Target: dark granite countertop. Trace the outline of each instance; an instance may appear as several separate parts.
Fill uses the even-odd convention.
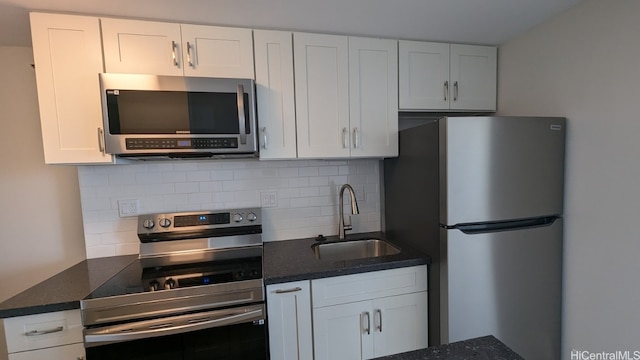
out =
[[[420,265],[429,264],[431,260],[428,256],[416,250],[404,245],[400,246],[389,240],[402,250],[399,254],[380,257],[338,261],[317,260],[311,247],[316,242],[316,238],[307,238],[304,239],[268,242],[264,243],[263,276],[266,285],[294,281],[314,279],[373,271]],[[353,240],[371,238],[385,239],[384,233],[378,232],[370,233],[348,234],[346,240]],[[338,236],[328,236],[326,242],[336,241]]]
[[[264,243],[263,274],[265,284],[272,284],[381,270],[426,264],[430,262],[430,257],[403,245],[399,254],[381,257],[343,261],[329,261],[316,259],[311,248],[316,238],[270,242]],[[0,303],[0,318],[4,318],[75,309],[79,309],[80,301],[135,260],[138,255],[129,255],[85,260],[38,284]],[[379,232],[372,233],[350,234],[347,240],[369,238],[384,238],[384,234]],[[338,236],[328,236],[327,241],[336,241]]]
[[[483,337],[457,342],[399,354],[378,358],[378,360],[472,360],[522,360],[524,359],[492,335]]]
[[[0,318],[4,318],[65,310],[78,309],[80,305],[80,301],[101,285],[136,259],[138,255],[119,256],[85,260],[26,290],[0,303]]]

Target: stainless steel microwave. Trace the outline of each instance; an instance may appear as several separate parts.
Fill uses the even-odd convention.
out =
[[[104,130],[105,152],[125,157],[156,157],[183,158],[206,157],[255,157],[257,153],[257,131],[255,85],[253,79],[232,79],[184,77],[105,73],[100,75]]]

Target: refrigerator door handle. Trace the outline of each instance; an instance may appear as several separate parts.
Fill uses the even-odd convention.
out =
[[[500,231],[515,230],[522,228],[541,227],[553,225],[552,224],[560,217],[556,215],[542,217],[495,222],[471,223],[458,224],[451,226],[442,226],[447,229],[456,229],[461,231],[466,234],[475,234],[488,233]]]

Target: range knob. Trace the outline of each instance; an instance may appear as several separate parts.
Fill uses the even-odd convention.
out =
[[[243,216],[239,213],[237,213],[232,216],[232,220],[237,223],[241,222],[243,220]]]
[[[170,278],[166,280],[165,281],[164,286],[165,290],[174,289],[176,286],[176,282],[174,279]]]
[[[157,291],[159,289],[159,285],[160,285],[158,281],[154,280],[153,280],[149,282],[149,291]]]
[[[159,225],[164,228],[166,228],[170,226],[171,224],[171,220],[166,218],[161,218],[159,221]]]
[[[152,229],[155,225],[154,221],[151,219],[145,219],[143,222],[143,227],[147,229]]]
[[[257,217],[255,213],[252,212],[247,215],[247,220],[251,222],[255,221],[256,219],[257,221]]]

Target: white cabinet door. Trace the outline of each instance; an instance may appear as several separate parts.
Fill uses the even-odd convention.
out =
[[[350,155],[349,117],[348,38],[344,36],[327,35],[300,33],[294,33],[294,55],[297,133],[298,158],[321,158],[346,157]]]
[[[400,109],[410,110],[431,109],[449,109],[449,94],[451,86],[449,82],[449,44],[411,41],[399,41],[399,102]]]
[[[106,72],[113,73],[131,73],[161,75],[183,75],[183,69],[181,50],[181,29],[179,24],[159,22],[105,18],[101,19],[104,54]]]
[[[313,359],[310,285],[308,280],[288,283],[270,285],[266,286],[267,294],[267,304],[269,335],[270,355],[271,359],[286,360],[294,360]]]
[[[319,308],[314,308],[313,312],[314,350],[315,360],[331,360],[338,359],[345,360],[368,359],[373,357],[372,315],[371,311],[372,307],[371,301],[363,301],[350,303]]]
[[[374,336],[375,358],[424,348],[428,346],[428,336],[427,291],[377,299],[373,301],[372,324],[372,332]]]
[[[468,110],[485,110],[496,111],[497,50],[496,47],[451,44],[451,65],[450,70],[451,92],[451,109]]]
[[[349,37],[349,68],[351,157],[390,157],[398,155],[398,74],[397,41],[384,39]]]
[[[294,80],[293,67],[293,55],[292,32],[254,30],[254,45],[258,117],[260,133],[260,159],[291,159],[297,157]]]
[[[69,345],[55,347],[17,353],[8,354],[8,360],[85,360],[85,351],[83,342]]]
[[[319,308],[313,309],[313,318],[315,359],[370,359],[424,348],[428,346],[427,325],[427,291],[414,293]]]
[[[399,41],[399,108],[405,110],[455,110],[468,111],[472,110],[489,111],[496,111],[497,57],[497,47],[409,41]]]
[[[402,268],[312,280],[313,328],[314,349],[315,359],[368,359],[427,347],[427,266],[422,266]]]
[[[30,17],[36,77],[45,162],[51,164],[109,163],[113,161],[112,156],[104,154],[99,135],[103,128],[98,74],[103,72],[103,67],[99,19],[91,17],[37,13],[31,13]]]
[[[185,76],[236,78],[254,78],[253,38],[251,29],[181,24],[182,38],[183,67]]]

